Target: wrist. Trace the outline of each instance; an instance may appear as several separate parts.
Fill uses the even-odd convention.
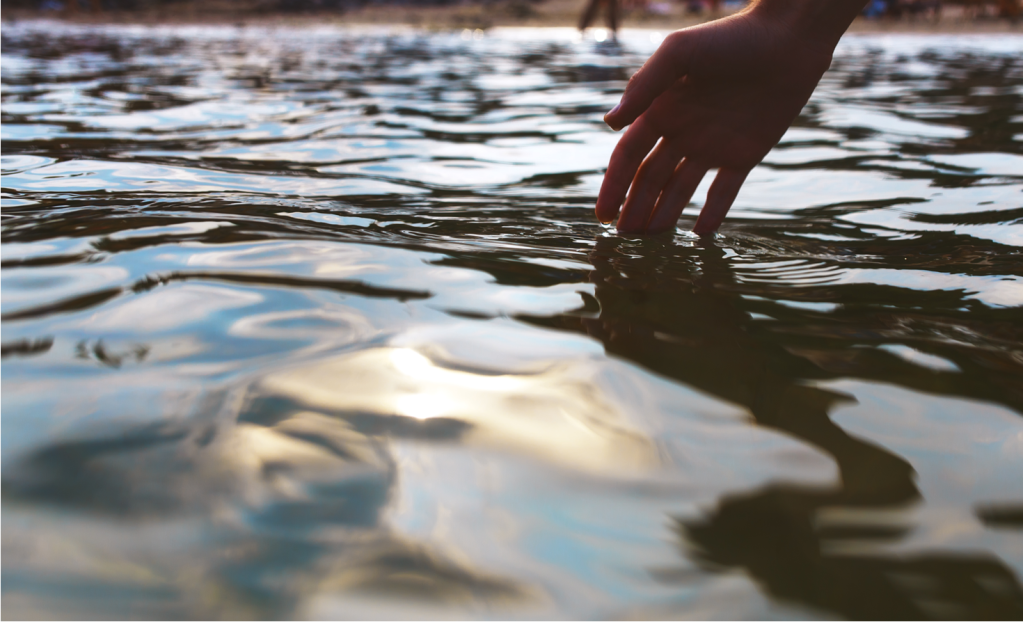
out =
[[[865,5],[867,0],[754,0],[745,12],[787,31],[790,35],[799,39],[805,44],[819,48],[830,55],[841,37]]]

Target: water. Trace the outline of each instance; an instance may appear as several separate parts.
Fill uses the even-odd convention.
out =
[[[1023,542],[1023,37],[849,37],[796,126],[751,176],[718,237],[700,240],[686,233],[698,210],[689,207],[677,233],[648,238],[623,237],[594,223],[591,207],[616,136],[599,121],[660,35],[626,31],[620,45],[574,40],[570,30],[494,30],[482,38],[402,30],[86,27],[29,23],[3,26],[2,460],[4,617],[265,618],[608,618],[1022,618]]]

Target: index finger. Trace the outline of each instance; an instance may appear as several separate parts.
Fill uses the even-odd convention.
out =
[[[687,73],[694,34],[682,30],[668,35],[655,52],[634,75],[630,78],[619,104],[604,116],[604,121],[613,129],[617,131],[633,122],[650,106],[653,101]]]
[[[643,160],[660,138],[657,132],[642,117],[628,129],[619,141],[612,154],[599,193],[595,211],[599,221],[603,223],[612,222],[618,214],[627,192]]]

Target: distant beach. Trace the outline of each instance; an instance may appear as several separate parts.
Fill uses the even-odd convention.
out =
[[[379,3],[355,7],[301,11],[280,10],[280,4],[223,0],[185,0],[132,10],[106,10],[94,12],[83,7],[74,11],[26,9],[8,5],[4,9],[3,18],[5,22],[27,19],[55,19],[80,23],[203,24],[267,25],[272,24],[301,25],[405,25],[433,30],[482,29],[511,26],[534,27],[575,27],[585,4],[584,0],[549,0],[542,2],[523,0],[499,0],[487,3],[465,3],[435,6]],[[946,5],[938,16],[869,19],[859,18],[849,30],[854,33],[925,33],[946,34],[986,33],[1023,33],[1023,21],[1012,22],[997,17],[993,11],[981,11],[980,17],[971,17],[960,5]],[[652,1],[645,3],[626,3],[622,13],[622,27],[661,30],[677,30],[723,16],[730,12],[690,14],[682,3]],[[597,28],[605,27],[601,17],[594,23]],[[64,5],[51,2],[50,7]]]

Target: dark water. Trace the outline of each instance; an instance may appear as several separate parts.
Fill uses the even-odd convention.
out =
[[[620,46],[574,41],[570,30],[494,30],[481,39],[410,31],[80,28],[41,23],[3,26],[2,448],[4,617],[145,618],[508,618],[1023,618],[1023,37],[850,37],[796,126],[753,174],[718,237],[702,240],[685,233],[698,210],[691,207],[674,235],[628,239],[594,224],[591,207],[616,136],[600,123],[631,73],[656,46],[656,33],[626,32]]]

